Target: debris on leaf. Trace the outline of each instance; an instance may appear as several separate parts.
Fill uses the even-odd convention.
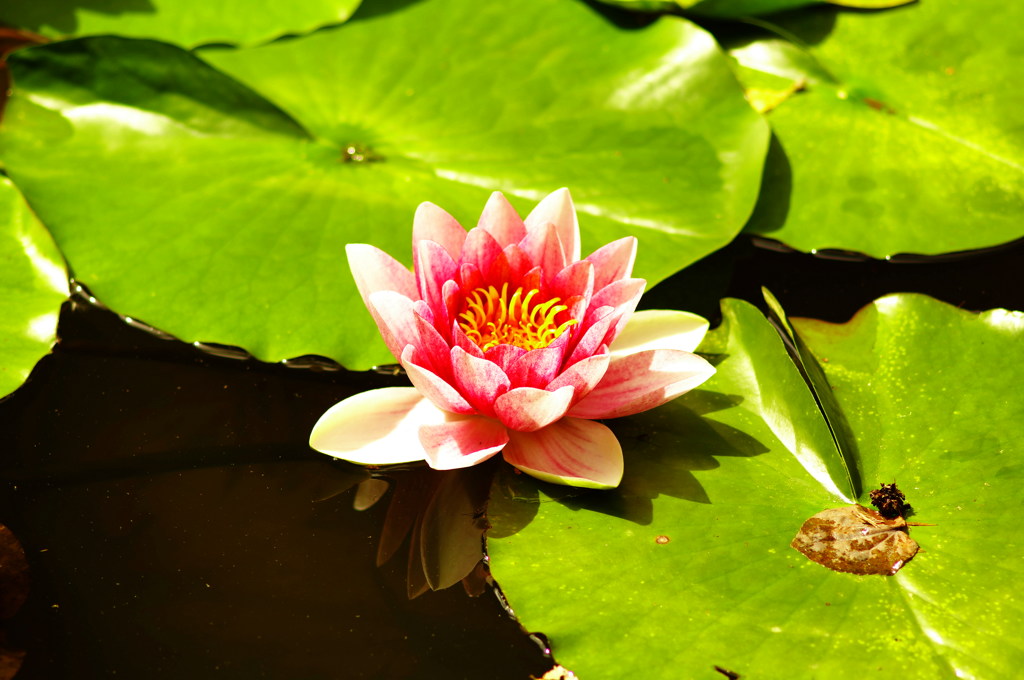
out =
[[[878,511],[885,519],[893,519],[897,517],[904,517],[906,512],[910,510],[911,506],[905,503],[905,495],[897,487],[896,483],[888,484],[882,483],[879,489],[870,492],[871,504],[878,509]]]
[[[718,673],[720,673],[730,680],[738,680],[741,678],[740,674],[717,665],[715,665],[714,668]]]
[[[806,520],[790,545],[813,561],[840,573],[893,575],[919,551],[919,545],[908,535],[908,522],[901,516],[888,519],[874,510],[857,505],[824,510]]]

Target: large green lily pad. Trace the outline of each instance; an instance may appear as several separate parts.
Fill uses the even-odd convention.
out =
[[[701,349],[725,355],[717,375],[700,390],[649,413],[612,423],[627,450],[626,477],[619,491],[570,494],[509,474],[495,485],[491,513],[497,533],[488,540],[492,571],[524,626],[548,634],[556,660],[584,677],[722,677],[714,667],[757,678],[1010,677],[1024,660],[1016,633],[1024,623],[1024,609],[1016,595],[1022,572],[1017,516],[1021,507],[1022,371],[1017,360],[1024,334],[1024,315],[998,310],[976,316],[916,294],[883,298],[843,325],[798,320],[794,325],[823,365],[858,442],[865,491],[878,482],[898,482],[916,511],[910,520],[935,525],[910,528],[923,550],[894,576],[861,576],[834,572],[807,559],[788,545],[803,521],[820,510],[844,505],[810,477],[749,406],[755,379],[746,358],[761,350],[742,342],[741,327],[767,323],[743,305],[726,300],[723,326],[711,334]]]
[[[778,140],[769,156],[761,202],[747,229],[807,252],[827,248],[857,251],[880,258],[901,253],[934,254],[993,246],[1024,236],[1021,216],[1024,207],[1024,96],[1019,88],[1006,87],[1023,65],[1016,26],[1024,19],[1024,7],[983,0],[967,3],[936,0],[885,12],[865,13],[816,8],[779,17],[776,36],[763,35],[730,50],[741,66],[740,76],[756,94],[773,88],[784,95],[767,116]]]
[[[4,3],[0,11],[0,23],[37,32],[53,38],[106,34],[159,39],[187,46],[211,43],[251,44],[268,41],[286,34],[305,33],[324,25],[345,21],[359,4],[359,0],[294,0],[284,3],[273,0],[219,0],[215,3],[204,0],[90,0],[83,2],[68,0],[28,0]]]
[[[0,177],[0,397],[6,396],[22,384],[40,357],[48,353],[56,338],[56,328],[60,306],[69,294],[68,279],[63,260],[49,234],[33,214],[9,179]]]
[[[745,102],[725,57],[708,34],[683,19],[667,17],[642,30],[622,31],[579,2],[525,0],[511,14],[501,5],[462,0],[431,0],[359,16],[339,28],[260,48],[201,52],[203,57],[258,91],[259,95],[187,53],[163,44],[107,38],[62,42],[23,51],[10,59],[17,86],[7,111],[0,156],[64,251],[76,274],[108,306],[186,339],[240,345],[269,361],[310,353],[330,356],[353,368],[392,361],[358,297],[344,258],[345,242],[371,242],[409,263],[412,216],[420,201],[433,201],[472,227],[492,190],[502,190],[524,214],[552,189],[569,186],[580,214],[585,251],[630,233],[640,237],[637,273],[654,283],[730,241],[743,226],[755,202],[769,130]]]

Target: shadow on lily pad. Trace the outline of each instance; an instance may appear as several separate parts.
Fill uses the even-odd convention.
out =
[[[498,538],[516,533],[531,522],[540,504],[540,492],[571,509],[584,509],[622,518],[640,525],[650,525],[653,520],[653,499],[665,495],[701,504],[710,504],[714,502],[692,472],[718,469],[720,456],[750,457],[768,452],[768,448],[751,436],[731,426],[702,417],[716,411],[734,407],[742,401],[742,397],[705,390],[695,390],[682,398],[646,413],[607,422],[621,442],[625,459],[625,475],[619,487],[609,491],[598,491],[546,484],[510,470],[502,470],[496,479],[488,512],[494,525],[488,534]]]

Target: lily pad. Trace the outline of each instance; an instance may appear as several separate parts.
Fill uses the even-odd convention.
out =
[[[1004,87],[1020,70],[1021,58],[1016,27],[1024,18],[1024,7],[983,0],[969,3],[921,2],[888,12],[848,12],[822,7],[773,17],[776,31],[730,46],[747,89],[762,97],[768,81],[776,80],[775,91],[785,93],[800,84],[767,114],[777,139],[769,156],[761,200],[747,230],[804,251],[838,249],[861,252],[879,258],[905,253],[930,255],[995,246],[1024,236],[1020,215],[1024,209],[1024,98],[1019,89]]]
[[[17,88],[10,102],[0,147],[2,159],[71,261],[76,276],[110,307],[186,339],[244,346],[262,359],[277,360],[309,353],[327,355],[353,368],[392,361],[356,291],[342,254],[346,242],[371,242],[409,263],[412,217],[419,202],[432,200],[472,227],[492,190],[502,190],[524,214],[550,191],[567,185],[575,198],[587,251],[627,234],[641,238],[636,273],[654,283],[729,242],[743,226],[755,203],[767,140],[767,126],[746,104],[725,58],[710,35],[683,19],[668,16],[643,29],[622,31],[580,2],[525,0],[511,14],[500,4],[455,0],[433,0],[357,17],[337,29],[248,50],[204,50],[201,55],[260,95],[187,53],[163,44],[110,38],[81,39],[28,49],[10,58]]]
[[[56,329],[60,306],[69,294],[68,279],[63,260],[49,234],[36,218],[10,180],[0,177],[0,303],[0,397],[9,394],[22,384],[38,360],[49,352],[56,339]]]
[[[697,15],[726,18],[736,18],[769,14],[826,2],[833,5],[857,8],[870,8],[877,9],[894,7],[912,2],[914,0],[601,0],[607,3],[621,6],[631,9],[646,11],[663,11],[680,8]]]
[[[701,350],[726,355],[705,388],[646,414],[613,423],[626,451],[626,477],[620,490],[570,495],[521,477],[505,476],[495,484],[490,514],[497,531],[488,541],[493,573],[524,627],[547,634],[557,661],[581,675],[622,676],[641,666],[649,677],[716,678],[715,665],[744,677],[1009,677],[1024,660],[1016,633],[1024,623],[1024,609],[1015,594],[1022,572],[1016,516],[1020,509],[1023,394],[1016,387],[1024,377],[1016,361],[1024,335],[1024,314],[999,310],[974,315],[917,294],[882,298],[845,325],[796,320],[793,325],[822,364],[859,445],[859,464],[869,480],[898,480],[915,509],[914,520],[936,526],[915,528],[914,537],[923,550],[894,576],[858,575],[825,570],[788,546],[807,516],[840,504],[796,464],[796,460],[748,406],[758,383],[749,358],[751,347],[739,341],[742,325],[768,324],[729,300],[723,306],[726,324],[711,333]]]
[[[158,39],[190,47],[210,43],[257,44],[288,34],[306,33],[325,25],[345,21],[359,5],[360,0],[299,0],[283,3],[272,0],[220,0],[216,2],[201,0],[93,0],[85,2],[72,2],[68,0],[32,0],[24,2],[10,2],[0,9],[0,23],[33,31],[54,38],[107,34]]]

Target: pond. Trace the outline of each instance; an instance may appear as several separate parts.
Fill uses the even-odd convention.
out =
[[[625,678],[1006,678],[1024,666],[1019,525],[1024,451],[1024,111],[1018,89],[1024,4],[946,0],[348,0],[37,0],[0,6],[0,679],[124,678]]]

